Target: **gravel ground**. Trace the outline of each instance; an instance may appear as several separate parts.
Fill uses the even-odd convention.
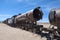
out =
[[[34,34],[30,32],[20,29],[11,27],[5,24],[1,23],[0,24],[0,40],[46,40],[46,38],[45,37],[41,38],[41,36],[36,34]]]

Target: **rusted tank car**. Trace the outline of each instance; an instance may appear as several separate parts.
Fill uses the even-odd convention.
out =
[[[49,20],[50,24],[57,26],[60,26],[60,9],[54,9],[50,11],[49,16]]]

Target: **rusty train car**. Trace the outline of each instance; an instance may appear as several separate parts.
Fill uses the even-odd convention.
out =
[[[40,11],[39,8],[40,7],[36,8],[25,13],[17,15],[14,15],[13,17],[6,19],[8,20],[7,23],[10,24],[15,23],[16,24],[20,24],[24,22],[26,22],[34,24],[35,23],[36,25],[36,21],[40,20],[41,18],[42,20],[43,13],[40,8]],[[6,20],[5,19],[5,21],[6,21]],[[4,21],[3,20],[3,22],[4,22]],[[14,22],[13,23],[13,21],[14,21]]]
[[[60,9],[53,9],[52,11],[51,9],[49,16],[49,20],[50,24],[57,26],[60,26]]]
[[[32,30],[33,32],[35,31],[36,32],[37,30],[40,30],[40,26],[43,27],[43,25],[37,25],[36,23],[37,23],[38,20],[41,20],[43,16],[43,13],[42,10],[40,9],[40,7],[37,7],[38,8],[32,9],[32,10],[28,11],[26,13],[15,15],[13,17],[9,18],[2,22],[5,23],[11,26],[13,26],[13,27],[20,27],[21,29]],[[38,27],[37,26],[38,26]],[[34,30],[34,31],[33,30]],[[36,30],[36,31],[35,30]]]

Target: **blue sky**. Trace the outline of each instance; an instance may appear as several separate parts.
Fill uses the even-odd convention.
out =
[[[41,7],[41,9],[43,12],[44,13],[43,18],[44,19],[38,21],[44,22],[48,22],[48,15],[51,9],[56,8],[60,8],[60,0],[0,0],[0,21],[2,21],[13,16],[14,15],[16,15],[20,13],[23,13],[30,10],[35,8],[39,6]]]

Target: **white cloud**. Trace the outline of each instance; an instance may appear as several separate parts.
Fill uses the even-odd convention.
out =
[[[19,2],[24,2],[28,4],[29,5],[37,5],[37,3],[33,2],[30,0],[16,0]]]
[[[6,19],[11,17],[13,15],[9,15],[3,14],[5,15],[1,14],[0,15],[0,21],[4,21]]]
[[[26,2],[31,2],[28,0],[16,0],[19,2],[25,1]]]
[[[17,0],[18,2],[22,2],[24,0]]]
[[[37,3],[32,2],[34,3],[31,2],[27,4],[32,5],[37,5]]]
[[[4,15],[6,14],[2,15],[0,13],[0,17],[8,17],[12,15]]]
[[[4,16],[11,16],[9,15],[0,15],[1,17]]]
[[[29,2],[29,0],[24,0],[27,2]]]

